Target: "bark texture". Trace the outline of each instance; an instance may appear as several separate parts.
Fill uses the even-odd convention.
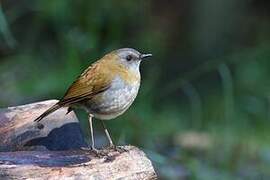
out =
[[[87,150],[80,150],[80,147],[86,146],[83,140],[83,138],[76,115],[72,112],[66,115],[67,109],[62,108],[48,116],[41,122],[43,127],[33,122],[34,119],[58,101],[56,100],[51,100],[20,106],[0,109],[0,179],[76,179],[139,179],[155,179],[157,177],[151,162],[141,150],[133,146],[123,146],[124,151],[119,152],[111,149],[103,149],[101,157],[91,151]]]
[[[95,179],[102,179],[106,180],[113,179],[156,179],[156,175],[150,160],[146,157],[144,153],[137,148],[132,146],[125,146],[126,152],[119,153],[119,152],[108,150],[103,150],[107,155],[102,157],[98,157],[94,154],[90,152],[80,150],[68,151],[32,151],[10,152],[4,152],[0,153],[0,179],[73,179],[84,179],[88,180]]]
[[[40,124],[32,121],[37,117],[57,102],[57,100],[49,100],[41,102],[25,105],[0,109],[0,151],[10,151],[33,150],[66,150],[78,148],[85,145],[81,131],[79,125],[78,120],[74,112],[72,111],[66,115],[67,108],[62,108],[49,115],[43,119]],[[44,126],[40,130],[39,126]]]

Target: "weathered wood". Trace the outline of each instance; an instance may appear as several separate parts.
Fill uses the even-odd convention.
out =
[[[137,148],[132,146],[125,146],[126,152],[120,153],[110,149],[102,149],[103,157],[98,157],[93,152],[80,150],[79,148],[85,145],[76,115],[72,112],[66,115],[67,108],[62,108],[48,116],[42,122],[44,128],[40,129],[37,124],[33,122],[34,119],[58,101],[51,100],[42,102],[4,109],[0,109],[0,152],[0,179],[75,179],[156,179],[156,175],[150,160],[146,157],[144,153]]]
[[[156,179],[156,175],[150,160],[146,157],[144,153],[137,148],[132,146],[127,146],[124,148],[128,151],[120,153],[115,151],[109,151],[107,156],[100,158],[89,152],[80,150],[72,151],[34,151],[12,152],[4,152],[0,153],[0,179],[73,179],[84,179],[88,180],[95,179],[109,180],[110,179]]]
[[[41,129],[38,128],[38,124],[33,122],[33,120],[58,101],[56,100],[49,100],[45,101],[21,106],[5,108],[6,109],[0,109],[0,151],[4,151],[33,150],[41,149],[58,150],[64,150],[77,148],[85,145],[79,125],[78,120],[73,112],[66,114],[68,108],[62,108],[56,111],[50,115],[44,118],[41,122],[45,128]],[[69,143],[66,143],[67,138]]]

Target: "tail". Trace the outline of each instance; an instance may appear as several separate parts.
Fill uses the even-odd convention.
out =
[[[57,103],[58,104],[53,105],[52,107],[47,110],[33,121],[38,122],[42,120],[43,118],[57,110],[58,109],[62,107]]]

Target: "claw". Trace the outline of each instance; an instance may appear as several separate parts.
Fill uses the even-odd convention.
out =
[[[114,150],[120,153],[128,152],[129,151],[124,148],[124,147],[113,145],[115,144],[111,144],[109,147],[109,148]]]
[[[82,150],[90,152],[92,152],[92,153],[96,155],[94,156],[101,158],[105,156],[107,156],[107,155],[104,151],[96,149],[95,147],[81,147],[81,151]]]

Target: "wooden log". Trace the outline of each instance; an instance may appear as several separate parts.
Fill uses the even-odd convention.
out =
[[[62,150],[75,149],[86,145],[83,138],[76,115],[72,112],[66,114],[68,108],[62,108],[56,111],[42,120],[42,123],[44,127],[43,129],[39,129],[36,122],[35,124],[33,120],[58,101],[56,100],[50,100],[41,102],[14,107],[4,108],[6,109],[0,109],[0,151],[39,150]]]
[[[102,149],[103,156],[99,157],[94,152],[80,150],[80,148],[86,145],[83,140],[83,138],[76,115],[72,112],[66,115],[67,109],[62,108],[48,116],[42,122],[44,128],[40,129],[33,120],[50,107],[57,102],[57,99],[20,106],[0,109],[0,152],[0,180],[11,179],[88,179],[156,179],[156,174],[150,160],[146,157],[144,153],[137,148],[132,146],[128,146],[122,147],[127,150],[121,153],[110,149]]]
[[[156,179],[157,177],[150,160],[146,157],[144,153],[137,148],[132,146],[125,146],[126,152],[118,153],[120,152],[109,150],[104,150],[107,155],[100,158],[91,152],[79,150],[73,151],[33,151],[11,152],[0,152],[0,179],[49,179],[77,179],[84,180],[99,179],[103,180],[118,179]]]

